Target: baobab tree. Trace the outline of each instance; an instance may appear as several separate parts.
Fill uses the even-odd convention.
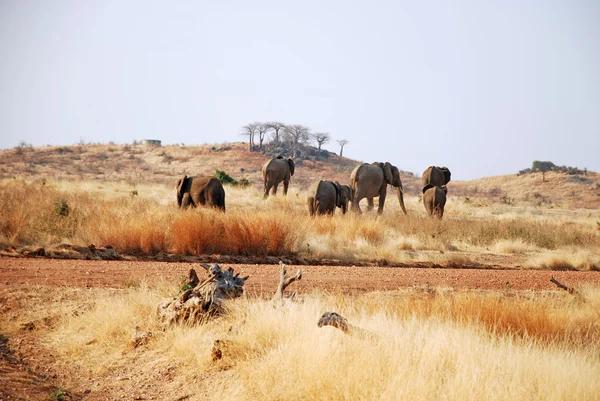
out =
[[[342,157],[343,151],[344,146],[350,142],[350,141],[343,139],[341,140],[337,140],[338,144],[340,144],[341,147],[339,156]]]
[[[252,124],[255,126],[255,131],[258,135],[259,137],[259,149],[263,148],[262,147],[263,142],[267,133],[270,129],[268,123],[264,123],[256,122]]]
[[[242,131],[241,136],[248,136],[248,144],[249,142],[248,151],[252,152],[253,148],[254,142],[254,137],[257,131],[257,124],[259,123],[251,123],[242,127]]]
[[[329,142],[331,138],[329,134],[329,133],[318,132],[311,135],[318,144],[318,150],[320,151],[323,144],[327,143]]]
[[[304,125],[298,124],[292,125],[287,125],[284,130],[284,136],[286,140],[291,146],[292,152],[298,149],[298,145],[301,144],[305,145],[309,142],[310,138],[310,129]]]
[[[274,138],[273,139],[275,143],[279,143],[280,139],[280,131],[286,127],[287,126],[283,123],[276,121],[272,121],[265,124],[269,129],[273,130],[274,134]]]

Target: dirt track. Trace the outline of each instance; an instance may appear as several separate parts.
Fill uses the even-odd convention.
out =
[[[523,290],[530,289],[539,290],[557,288],[549,281],[552,276],[571,286],[586,282],[600,285],[600,272],[544,271],[530,270],[454,269],[332,266],[289,266],[288,271],[293,274],[300,267],[304,272],[303,279],[294,286],[298,292],[310,292],[316,290],[335,292],[339,291],[353,294],[379,290],[392,290],[415,286],[441,286],[459,289],[510,289]],[[124,287],[145,281],[151,283],[163,280],[175,282],[192,267],[201,270],[197,264],[187,263],[74,260],[63,260],[36,258],[5,258],[0,258],[0,285],[35,285],[95,287]],[[277,284],[279,267],[275,265],[258,265],[236,264],[232,266],[243,275],[251,275],[246,284],[247,294],[272,293]]]

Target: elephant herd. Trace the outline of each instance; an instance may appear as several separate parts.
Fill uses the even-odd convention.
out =
[[[399,169],[388,162],[376,162],[371,164],[365,163],[358,166],[352,171],[350,178],[350,185],[343,185],[336,181],[320,181],[312,187],[307,198],[308,209],[311,216],[327,214],[334,214],[336,206],[341,208],[343,213],[347,212],[349,202],[355,212],[362,213],[359,204],[361,200],[366,198],[368,203],[367,210],[372,210],[374,206],[373,198],[378,197],[378,214],[382,213],[386,197],[388,184],[396,188],[398,200],[403,212],[407,214],[406,208],[404,203],[402,183],[400,177]],[[191,177],[185,176],[177,182],[177,201],[180,208],[203,206],[212,206],[225,211],[225,192],[220,181],[214,177]],[[427,212],[431,216],[442,218],[446,201],[447,189],[446,185],[450,180],[451,173],[447,167],[429,166],[422,175],[423,193],[423,202]],[[264,198],[268,197],[270,192],[275,196],[279,184],[283,182],[283,194],[287,195],[291,177],[294,173],[295,167],[294,161],[290,158],[286,159],[279,156],[266,162],[262,168],[264,184]]]

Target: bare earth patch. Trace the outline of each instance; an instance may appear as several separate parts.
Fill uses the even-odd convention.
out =
[[[587,283],[600,284],[600,273],[591,271],[578,272],[573,271],[525,270],[512,269],[428,268],[419,267],[409,268],[366,266],[301,266],[309,280],[299,282],[297,290],[301,292],[324,291],[354,294],[376,291],[386,291],[415,286],[450,287],[457,289],[472,289],[493,290],[498,289],[531,290],[553,289],[554,285],[549,280],[553,276],[572,285]],[[195,263],[142,262],[134,261],[58,260],[51,259],[17,258],[0,258],[0,286],[27,285],[122,288],[145,282],[152,284],[163,280],[173,282],[184,276]],[[266,265],[232,264],[235,270],[251,277],[245,287],[249,295],[269,293],[277,286],[279,265]]]

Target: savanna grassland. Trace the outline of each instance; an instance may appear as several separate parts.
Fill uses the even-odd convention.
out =
[[[0,344],[1,358],[0,399],[52,399],[263,400],[377,400],[402,399],[439,400],[596,399],[600,393],[600,288],[580,283],[573,294],[562,291],[478,291],[421,285],[392,291],[348,295],[341,282],[338,291],[302,291],[295,302],[276,308],[267,300],[276,288],[266,288],[229,302],[227,315],[200,326],[162,329],[155,315],[157,302],[180,293],[179,282],[165,281],[133,282],[124,288],[85,288],[74,286],[29,286],[0,283]],[[110,246],[121,256],[138,259],[165,254],[192,255],[217,254],[270,259],[292,255],[309,260],[334,260],[349,264],[369,263],[388,266],[425,265],[461,268],[492,268],[589,271],[600,270],[599,175],[571,176],[555,173],[507,176],[470,181],[451,181],[444,220],[427,219],[419,194],[419,177],[402,172],[408,216],[403,215],[394,196],[388,196],[383,216],[371,212],[310,219],[306,204],[306,188],[320,178],[346,181],[357,162],[336,156],[300,162],[288,195],[262,199],[260,169],[266,157],[256,152],[247,152],[242,144],[219,145],[147,148],[141,146],[103,145],[14,149],[3,151],[0,166],[0,245],[13,255],[15,249],[44,247],[48,257],[59,244]],[[249,187],[225,186],[227,213],[204,209],[180,211],[176,208],[175,183],[179,175],[211,174],[217,169],[250,181]],[[349,335],[330,327],[319,328],[316,321],[324,311],[337,311],[362,330],[360,335]],[[212,358],[215,340],[224,345],[222,359]],[[133,340],[140,332],[149,333],[142,344]],[[13,258],[1,256],[0,269]]]

